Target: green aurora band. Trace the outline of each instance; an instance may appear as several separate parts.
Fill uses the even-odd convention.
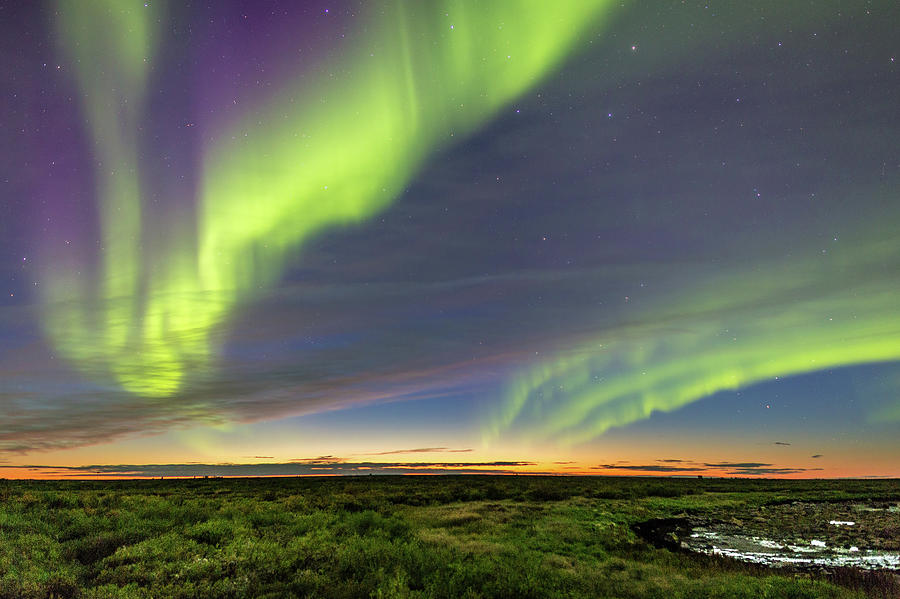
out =
[[[727,277],[703,271],[703,267],[683,265],[678,273],[681,280],[702,282],[690,290],[666,294],[666,305],[652,305],[634,313],[628,322],[614,325],[596,336],[574,342],[552,359],[540,362],[523,372],[509,384],[504,402],[482,431],[487,444],[515,425],[530,441],[546,440],[564,445],[588,442],[610,429],[648,418],[654,411],[668,412],[721,391],[739,389],[764,381],[843,366],[900,360],[900,278],[900,243],[889,223],[896,222],[896,215],[886,212],[867,215],[867,231],[825,253],[810,247],[803,258],[782,261],[776,258],[733,270]],[[879,411],[876,417],[897,420],[899,401]]]
[[[56,347],[88,377],[114,383],[138,397],[170,397],[189,384],[188,374],[211,364],[217,350],[214,333],[237,309],[276,281],[286,262],[308,238],[332,227],[364,222],[388,206],[431,154],[476,130],[560,63],[585,33],[594,33],[613,3],[607,0],[507,0],[501,3],[466,0],[420,3],[391,2],[369,7],[368,37],[344,57],[321,69],[317,82],[289,83],[276,95],[225,131],[204,151],[196,231],[180,232],[149,258],[148,225],[142,222],[142,186],[138,152],[145,95],[157,37],[154,27],[160,8],[109,0],[59,3],[58,28],[78,81],[98,166],[96,177],[102,244],[99,272],[92,278],[73,275],[63,264],[46,270],[42,278],[46,331]]]
[[[847,366],[900,360],[900,243],[897,233],[898,214],[895,179],[862,192],[856,188],[833,192],[845,204],[854,204],[861,193],[868,198],[852,214],[835,215],[834,230],[842,230],[841,241],[823,254],[821,246],[797,248],[775,256],[776,247],[761,249],[757,241],[746,239],[730,248],[716,248],[716,256],[705,264],[642,264],[629,278],[628,267],[609,267],[610,280],[655,277],[656,301],[634,302],[625,317],[585,319],[585,334],[558,345],[553,355],[526,366],[507,384],[500,405],[490,407],[481,432],[486,445],[504,434],[518,434],[529,442],[548,442],[568,446],[592,441],[610,429],[643,420],[655,412],[669,412],[722,391],[736,390],[775,379]],[[708,31],[744,30],[753,19],[755,34],[763,38],[809,27],[809,8],[793,3],[763,1],[716,11],[717,25]],[[703,36],[676,37],[689,27],[674,10],[643,26],[656,32],[655,47],[629,66],[637,72],[662,74],[689,60],[697,49],[711,42]],[[900,422],[900,398],[896,398],[867,415],[869,420]],[[840,3],[826,1],[816,5],[817,26],[823,27],[842,14]],[[716,47],[725,55],[739,50],[717,40]],[[609,73],[610,81],[630,81],[629,73]],[[810,223],[827,226],[810,214]],[[870,395],[875,389],[863,388],[859,392]],[[786,245],[791,246],[802,238],[802,233]]]

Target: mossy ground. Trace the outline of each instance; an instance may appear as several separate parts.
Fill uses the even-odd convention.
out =
[[[893,586],[858,577],[785,572],[653,547],[634,534],[633,525],[649,519],[685,515],[715,518],[765,513],[766,506],[900,502],[900,481],[771,481],[530,477],[451,477],[389,477],[77,482],[0,481],[0,598],[335,597],[586,597],[675,598],[730,597],[841,598],[891,595]]]

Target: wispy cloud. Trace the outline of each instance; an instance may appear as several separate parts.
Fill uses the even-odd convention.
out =
[[[343,458],[331,455],[326,455],[310,458],[298,458],[290,460],[289,463],[296,464],[322,465],[323,464],[327,465],[330,464],[343,463],[347,460]]]
[[[751,475],[784,474],[798,474],[806,472],[824,470],[821,468],[814,468],[810,469],[804,468],[746,468],[729,471],[728,474],[740,476]]]
[[[624,470],[633,471],[656,472],[691,472],[699,470],[695,467],[662,466],[657,464],[653,465],[625,465],[603,464],[592,468],[602,470]]]
[[[761,462],[715,462],[699,463],[676,459],[658,459],[656,464],[629,464],[625,463],[603,464],[593,467],[594,470],[615,470],[650,473],[705,472],[713,472],[729,476],[775,475],[798,474],[805,472],[822,470],[822,468],[783,467]],[[677,466],[662,465],[658,462],[681,464]]]
[[[66,466],[39,465],[17,466],[12,467],[37,474],[76,477],[127,478],[144,477],[261,476],[355,475],[368,474],[510,474],[516,471],[510,468],[534,466],[535,462],[519,461],[452,462],[360,462],[326,461],[313,458],[306,461],[296,461],[281,463],[247,464],[200,464],[192,463],[170,464],[133,464]]]
[[[791,444],[791,443],[779,441],[776,441],[772,444],[776,445],[785,446],[790,446]]]
[[[358,455],[374,455],[372,456],[383,455],[407,454],[414,453],[464,453],[474,451],[470,448],[460,449],[452,449],[445,447],[430,447],[428,448],[423,448],[403,449],[380,452],[366,453]]]
[[[751,469],[758,468],[769,467],[774,465],[768,463],[748,462],[720,462],[718,463],[704,463],[703,465],[710,468],[747,468]]]
[[[448,281],[426,285],[395,284],[359,285],[298,283],[275,290],[256,305],[254,313],[212,336],[224,348],[215,368],[203,369],[177,395],[166,398],[137,397],[101,380],[108,364],[82,362],[78,374],[47,358],[50,352],[37,332],[4,355],[0,365],[0,405],[4,406],[0,439],[0,454],[17,454],[90,445],[134,435],[150,435],[174,429],[237,422],[250,422],[336,410],[364,404],[451,398],[492,385],[526,355],[532,344],[515,328],[499,320],[471,323],[465,318],[427,321],[431,338],[447,340],[431,346],[428,352],[421,352],[421,329],[397,330],[396,312],[422,313],[421,305],[434,306],[434,311],[455,310],[454,305],[481,305],[483,296],[493,296],[508,285],[541,285],[542,278],[487,278],[482,280]],[[310,312],[320,315],[314,323],[287,332],[283,322],[307,323]],[[474,340],[488,333],[499,342],[483,349]],[[476,347],[477,362],[473,367],[472,351],[460,352],[461,347]]]

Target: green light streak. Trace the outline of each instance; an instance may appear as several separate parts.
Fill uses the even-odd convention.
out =
[[[45,278],[46,329],[60,351],[86,371],[105,370],[121,383],[149,394],[161,394],[178,388],[178,372],[163,372],[157,365],[164,349],[150,340],[141,340],[135,324],[142,318],[139,294],[142,256],[141,189],[138,143],[149,69],[155,47],[154,12],[138,3],[126,3],[113,0],[92,0],[87,2],[59,2],[58,7],[58,24],[63,46],[71,56],[97,164],[95,175],[101,235],[101,265],[97,291],[92,289],[78,274],[62,267],[50,271]],[[96,302],[101,304],[101,318],[87,306]],[[142,383],[148,376],[158,381],[149,385]]]
[[[315,86],[318,92],[304,97],[303,86],[287,90],[259,115],[253,114],[213,149],[205,172],[200,247],[200,274],[205,287],[239,295],[276,275],[285,250],[327,227],[362,222],[388,205],[430,153],[472,132],[557,64],[603,3],[578,1],[550,7],[542,2],[484,4],[448,1],[438,9],[417,4],[397,4],[374,29],[383,33],[365,45],[356,59],[335,67]]]
[[[210,363],[216,350],[212,334],[237,308],[276,280],[285,262],[308,238],[332,227],[363,222],[389,205],[431,153],[473,132],[559,64],[584,32],[593,29],[609,0],[525,0],[483,3],[472,0],[450,0],[438,3],[386,3],[373,10],[368,30],[374,32],[346,56],[322,67],[318,81],[293,82],[210,144],[205,153],[196,239],[178,239],[146,269],[141,243],[141,188],[137,158],[138,128],[154,35],[150,12],[114,0],[60,3],[59,25],[66,50],[73,59],[100,167],[97,172],[103,240],[101,283],[96,290],[63,272],[49,271],[45,302],[48,334],[63,354],[89,374],[109,375],[120,387],[142,396],[169,396],[180,389],[191,371]]]
[[[833,255],[737,272],[726,278],[706,277],[703,285],[689,293],[672,294],[669,306],[637,314],[632,322],[612,329],[570,351],[520,374],[509,386],[503,406],[483,432],[487,442],[513,426],[521,427],[530,439],[550,439],[568,445],[592,440],[611,428],[623,426],[649,417],[655,411],[668,412],[721,391],[738,389],[775,378],[858,364],[900,360],[900,281],[886,273],[898,273],[900,249],[891,237],[883,241],[860,242],[851,250],[835,251]]]

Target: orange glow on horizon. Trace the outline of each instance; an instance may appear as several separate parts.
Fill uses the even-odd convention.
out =
[[[584,463],[569,463],[564,465],[542,462],[519,466],[469,465],[443,465],[433,462],[399,462],[389,465],[383,465],[361,462],[351,470],[335,472],[328,466],[310,468],[316,472],[305,473],[271,474],[149,475],[137,472],[141,466],[165,466],[165,464],[149,464],[137,465],[136,472],[104,473],[68,469],[82,466],[0,466],[0,479],[9,480],[154,480],[163,479],[276,478],[362,476],[439,476],[443,475],[532,476],[555,476],[627,478],[712,478],[802,480],[851,478],[862,479],[881,479],[900,478],[900,472],[892,472],[884,476],[875,476],[861,468],[841,467],[785,473],[770,472],[735,474],[727,468],[700,468],[675,472],[662,472],[651,469],[623,469],[627,464],[618,464],[616,468],[606,468]],[[228,466],[265,466],[273,463],[229,463]],[[212,468],[223,464],[207,464]],[[420,470],[415,472],[407,472],[411,469]]]

